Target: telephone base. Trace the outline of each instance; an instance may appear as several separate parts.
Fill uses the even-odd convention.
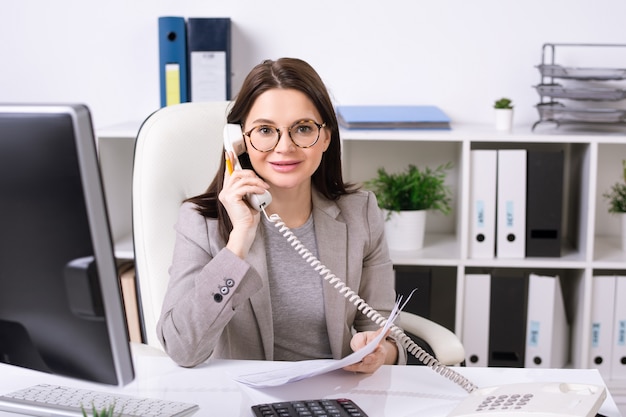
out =
[[[461,402],[447,417],[457,417],[500,416],[515,417],[591,417],[595,416],[607,395],[605,388],[597,385],[551,382],[545,383],[518,383],[477,389]]]

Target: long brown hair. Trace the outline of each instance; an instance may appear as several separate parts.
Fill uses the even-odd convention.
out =
[[[344,183],[341,168],[341,152],[339,130],[336,115],[326,87],[318,74],[309,64],[302,60],[294,58],[281,58],[275,61],[266,60],[253,68],[246,78],[227,116],[227,122],[242,125],[247,117],[254,102],[263,93],[271,89],[295,89],[305,94],[313,103],[331,133],[330,145],[322,157],[321,163],[312,176],[312,184],[318,191],[328,199],[335,200],[342,195],[352,192],[357,188],[352,184]],[[218,195],[223,186],[225,166],[225,161],[222,154],[220,166],[214,178],[205,193],[185,200],[195,203],[199,212],[204,216],[218,219],[220,233],[226,242],[232,229],[232,225],[225,209],[218,199]],[[242,165],[246,166],[245,153],[241,159]]]

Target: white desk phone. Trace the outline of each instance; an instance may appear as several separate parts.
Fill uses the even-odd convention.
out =
[[[440,363],[431,355],[420,347],[397,326],[392,325],[391,333],[409,352],[434,371],[456,383],[471,394],[449,414],[449,417],[465,417],[491,415],[515,417],[533,416],[538,417],[581,416],[594,417],[607,395],[605,387],[594,385],[559,383],[540,383],[508,384],[500,386],[479,388],[462,375]],[[264,209],[272,202],[271,194],[266,190],[264,194],[248,194],[246,199],[250,206],[264,214],[281,232],[294,248],[327,282],[335,287],[346,299],[351,301],[363,314],[382,327],[387,319],[372,308],[342,281],[329,270],[311,253],[305,248],[276,214],[268,216]],[[233,170],[243,170],[238,157],[247,151],[241,125],[235,124],[227,124],[224,129],[224,147],[228,154],[227,163],[231,163],[229,157],[234,157]]]

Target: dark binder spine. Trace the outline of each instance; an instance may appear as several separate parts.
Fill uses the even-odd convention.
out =
[[[404,266],[395,266],[395,285],[396,293],[405,300],[411,295],[411,297],[404,308],[404,310],[422,317],[430,319],[431,311],[431,271],[427,268],[423,268]],[[425,341],[415,335],[409,334],[412,340],[431,354],[432,351]],[[407,364],[412,365],[418,365],[422,363],[412,355],[408,355]]]
[[[528,277],[520,272],[509,272],[494,271],[491,281],[489,339],[489,355],[488,366],[499,367],[524,367],[525,353],[526,329],[528,290]]]
[[[224,100],[231,100],[231,18],[189,18],[187,22],[188,50],[188,60],[192,62],[191,54],[199,52],[211,53],[212,52],[225,52],[225,79],[218,81],[225,83],[226,97],[211,97],[211,101]],[[193,86],[194,72],[193,68],[190,68],[190,86]],[[190,101],[198,101],[194,96],[193,88],[190,87]],[[204,97],[200,100],[207,101]]]
[[[561,257],[562,233],[563,188],[564,170],[564,156],[563,151],[537,151],[529,150],[527,156],[527,186],[526,257]]]
[[[395,285],[396,293],[405,300],[414,292],[404,308],[405,311],[410,312],[429,319],[431,318],[431,270],[428,268],[423,268],[404,266],[395,266]]]

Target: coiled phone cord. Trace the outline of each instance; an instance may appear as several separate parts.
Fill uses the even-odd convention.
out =
[[[370,306],[355,292],[325,266],[304,246],[290,229],[282,220],[279,215],[275,214],[268,216],[263,205],[261,209],[266,218],[275,225],[292,246],[322,277],[326,281],[335,288],[360,311],[378,325],[382,327],[386,324],[387,319]],[[475,385],[465,377],[452,369],[442,364],[435,358],[424,350],[405,334],[403,330],[394,324],[391,324],[390,331],[393,335],[407,350],[410,353],[427,366],[442,376],[454,382],[470,393],[477,389]]]

